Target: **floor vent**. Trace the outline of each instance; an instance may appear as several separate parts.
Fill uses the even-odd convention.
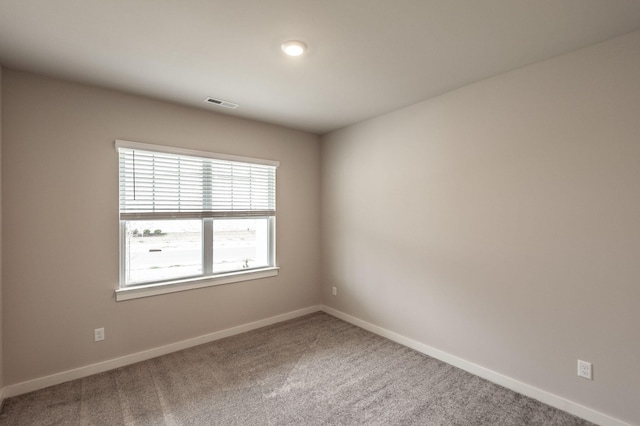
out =
[[[209,97],[205,99],[205,102],[209,103],[223,107],[232,109],[236,109],[239,105],[231,102],[218,99],[210,97]]]

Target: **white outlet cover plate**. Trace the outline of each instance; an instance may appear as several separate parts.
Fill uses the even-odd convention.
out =
[[[592,380],[592,364],[588,362],[580,360],[578,360],[577,369],[577,375],[586,379]]]
[[[104,328],[94,329],[94,341],[96,342],[105,340],[104,339]]]

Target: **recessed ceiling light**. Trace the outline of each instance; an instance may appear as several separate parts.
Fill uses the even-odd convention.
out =
[[[295,40],[291,40],[281,44],[281,48],[286,55],[291,56],[300,56],[305,52],[307,48],[306,44],[300,41]]]

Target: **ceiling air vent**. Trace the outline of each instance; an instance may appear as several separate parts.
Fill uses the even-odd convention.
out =
[[[209,97],[205,99],[205,102],[231,109],[235,109],[240,105],[231,102],[218,99],[210,97]]]

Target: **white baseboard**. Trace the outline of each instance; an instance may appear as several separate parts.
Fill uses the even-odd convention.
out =
[[[468,361],[415,340],[344,313],[333,308],[322,305],[322,311],[371,332],[454,366],[504,387],[589,421],[602,426],[631,426],[623,421],[548,392]]]
[[[323,310],[321,305],[317,305],[275,316],[212,333],[144,351],[70,370],[31,380],[7,386],[0,391],[0,400],[3,395],[7,398],[47,387],[125,366],[213,341],[284,321]]]
[[[212,333],[129,355],[62,372],[0,388],[0,408],[4,399],[14,396],[121,367],[245,332],[319,311],[323,311],[347,322],[442,361],[509,389],[602,426],[631,426],[623,421],[522,382],[422,343],[324,305],[316,305]]]

